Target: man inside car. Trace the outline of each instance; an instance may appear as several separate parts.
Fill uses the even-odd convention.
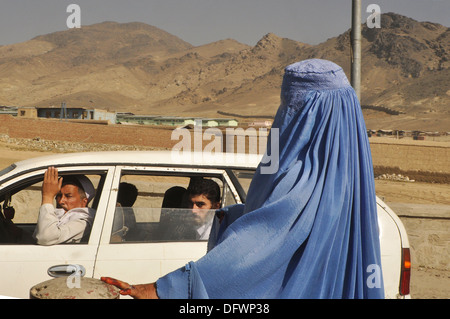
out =
[[[213,220],[211,215],[207,214],[212,210],[218,209],[221,205],[220,196],[220,188],[218,184],[211,179],[193,178],[190,183],[187,189],[187,206],[191,209],[198,226],[196,230],[196,237],[200,240],[208,240]]]
[[[95,210],[86,206],[94,196],[95,190],[91,182],[86,176],[82,175],[59,177],[57,168],[50,167],[45,171],[42,189],[42,200],[37,225],[33,236],[36,240],[37,244],[44,245],[51,245],[63,243],[79,243],[84,237],[90,231],[95,214]],[[54,207],[53,201],[56,197],[57,208]]]
[[[161,240],[208,240],[214,216],[211,214],[211,210],[219,209],[221,205],[220,196],[220,188],[217,183],[210,179],[206,179],[202,177],[192,177],[187,189],[179,186],[172,187],[166,191],[163,200],[161,216],[157,238]]]

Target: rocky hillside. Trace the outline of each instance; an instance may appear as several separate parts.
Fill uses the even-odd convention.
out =
[[[218,116],[217,111],[250,115],[273,115],[279,103],[279,92],[284,66],[306,58],[322,58],[331,60],[341,65],[349,77],[350,69],[350,30],[336,37],[314,46],[279,37],[274,34],[267,34],[253,47],[228,39],[196,47],[158,28],[140,23],[119,24],[112,22],[107,22],[37,37],[27,42],[0,47],[0,105],[33,106],[59,106],[63,100],[70,106],[95,107],[118,111],[129,111],[139,114],[194,114],[206,116]],[[402,111],[408,114],[429,112],[442,113],[448,112],[450,99],[450,60],[450,28],[435,23],[421,22],[392,13],[382,14],[381,29],[370,29],[363,25],[362,34],[363,65],[362,70],[362,104],[378,105]]]

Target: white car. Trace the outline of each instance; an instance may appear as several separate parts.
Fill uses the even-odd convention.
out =
[[[206,253],[207,241],[185,235],[181,226],[191,224],[189,219],[175,219],[175,225],[167,221],[167,210],[162,208],[165,191],[174,186],[187,187],[192,177],[200,176],[214,179],[221,186],[222,206],[245,202],[246,193],[255,169],[260,160],[260,155],[228,155],[224,158],[192,153],[188,156],[178,157],[169,151],[155,152],[111,152],[73,153],[36,158],[19,162],[0,171],[0,204],[3,212],[0,216],[0,295],[22,298],[28,298],[32,286],[57,276],[72,276],[74,271],[88,277],[97,278],[109,276],[133,283],[152,282],[171,271],[201,257]],[[89,205],[97,211],[90,233],[81,243],[46,246],[17,241],[5,232],[5,225],[11,222],[13,207],[15,212],[12,222],[28,234],[32,234],[36,225],[41,199],[41,186],[44,172],[50,166],[57,167],[60,175],[83,174],[90,178],[96,188],[96,195]],[[386,298],[409,298],[409,283],[410,267],[408,238],[402,222],[388,206],[377,198],[383,273]],[[118,188],[121,182],[131,183],[138,188],[138,197],[132,208],[117,207]],[[179,214],[172,215],[187,218],[193,214],[187,210],[180,210]]]

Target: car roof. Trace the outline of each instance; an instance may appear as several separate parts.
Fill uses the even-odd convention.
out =
[[[20,172],[51,166],[102,165],[146,165],[192,167],[229,168],[244,169],[255,169],[261,159],[261,155],[257,154],[225,153],[219,153],[213,154],[206,152],[183,152],[179,153],[171,151],[105,151],[103,152],[91,152],[58,154],[33,158],[17,162],[2,171],[0,178],[1,180],[8,179]]]

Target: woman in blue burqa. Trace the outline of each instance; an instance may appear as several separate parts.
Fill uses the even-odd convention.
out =
[[[252,180],[245,205],[225,206],[223,219],[209,242],[210,249],[204,257],[158,279],[156,283],[134,286],[109,278],[102,279],[123,289],[121,293],[137,297],[182,298],[384,298],[372,160],[367,134],[359,102],[341,67],[329,61],[317,59],[311,59],[289,65],[285,70],[281,92],[281,103],[273,123],[265,155],[261,161]],[[271,155],[271,162],[268,155],[279,153],[279,160]]]

